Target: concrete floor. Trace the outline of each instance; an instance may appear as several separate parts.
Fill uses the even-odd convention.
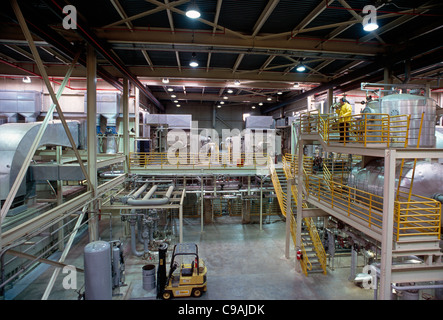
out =
[[[264,226],[261,232],[258,224],[242,224],[237,217],[223,217],[212,223],[204,226],[204,232],[201,233],[200,219],[188,218],[184,219],[184,242],[194,242],[198,244],[201,258],[205,260],[208,270],[208,283],[207,292],[199,299],[204,300],[367,300],[373,300],[373,291],[360,288],[348,279],[350,272],[350,261],[348,257],[336,258],[333,270],[328,269],[328,274],[316,273],[306,276],[295,271],[295,257],[294,250],[291,246],[291,256],[289,260],[284,257],[285,239],[285,223],[277,220]],[[145,259],[132,256],[129,251],[129,239],[126,240],[125,260],[126,264],[125,279],[126,286],[119,288],[112,299],[155,299],[156,290],[147,291],[142,288],[142,266],[146,264],[157,264],[156,256]],[[7,299],[22,300],[40,300],[55,267],[41,264],[32,277],[25,278],[5,295]],[[78,300],[78,291],[83,292],[83,273],[77,273],[77,290],[63,288],[62,283],[67,274],[60,273],[48,300]],[[83,248],[88,242],[87,231],[75,245],[66,259],[66,263],[83,268]],[[112,231],[114,240],[123,237],[122,223],[119,218],[115,218]],[[102,240],[109,241],[109,220],[102,219],[100,226]]]

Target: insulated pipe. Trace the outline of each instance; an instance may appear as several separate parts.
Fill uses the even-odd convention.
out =
[[[130,221],[131,237],[131,250],[134,255],[138,257],[142,256],[145,253],[136,250],[136,243],[135,230],[135,226],[136,220],[134,219]],[[131,212],[132,213],[134,212],[135,214],[135,209],[132,209]],[[146,251],[146,246],[145,249]]]
[[[146,183],[141,187],[133,194],[131,198],[135,199],[139,197],[147,188],[148,187],[148,183]]]
[[[168,203],[174,189],[174,186],[170,186],[167,191],[165,196],[161,198],[147,199],[136,200],[134,199],[130,199],[127,201],[128,205],[135,206],[142,206],[157,205],[161,205],[166,204]]]

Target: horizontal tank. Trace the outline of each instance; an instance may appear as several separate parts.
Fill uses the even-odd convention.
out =
[[[370,162],[362,169],[359,164],[354,167],[351,172],[348,179],[348,185],[362,191],[383,197],[384,183],[384,168],[383,161],[378,159]],[[443,165],[439,163],[433,163],[425,161],[417,161],[412,190],[412,194],[423,196],[431,199],[436,193],[443,193]],[[413,171],[413,162],[406,162],[404,166],[401,180],[399,177],[401,167],[401,163],[398,163],[396,169],[396,186],[400,179],[400,191],[409,192]]]

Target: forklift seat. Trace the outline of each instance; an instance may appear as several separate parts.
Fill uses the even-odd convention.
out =
[[[191,265],[191,268],[182,268],[181,273],[182,276],[192,276],[194,268],[194,260]]]

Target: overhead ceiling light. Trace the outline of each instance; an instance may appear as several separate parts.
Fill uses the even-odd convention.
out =
[[[181,107],[181,105],[179,104],[177,104],[176,107]]]
[[[269,97],[268,96],[267,101],[271,101],[272,99],[273,98]]]
[[[235,80],[234,83],[237,87],[238,86],[241,84],[239,80]]]
[[[221,105],[217,105],[217,108],[221,108]]]
[[[377,18],[376,10],[375,6],[371,5],[366,5],[363,9],[362,13],[365,14],[365,15],[362,21],[363,29],[366,31],[370,32],[375,30],[378,29]]]
[[[233,93],[233,90],[232,89],[228,89],[227,93],[228,92],[229,93]]]
[[[255,109],[257,107],[253,106],[252,105],[252,109]]]
[[[194,68],[197,67],[198,67],[199,64],[198,63],[196,59],[196,54],[194,53],[192,53],[192,58],[189,64],[190,66]]]
[[[167,91],[171,92],[175,90],[173,88],[169,88],[168,87]]]
[[[224,96],[223,99],[225,99],[225,100],[229,98],[226,96]]]
[[[201,15],[197,6],[194,1],[189,7],[188,7],[186,12],[186,16],[192,19],[196,19],[200,17]]]
[[[370,32],[375,30],[378,29],[378,24],[376,23],[369,23],[365,25],[364,24],[363,28],[365,31]]]
[[[24,83],[31,83],[31,80],[29,76],[24,77],[22,80]]]
[[[277,92],[278,95],[282,95],[282,92],[280,91]]]
[[[178,103],[179,101],[178,100],[174,100],[174,103]]]
[[[221,100],[220,104],[224,104],[226,102],[222,101]]]
[[[259,106],[262,106],[264,104],[261,102],[260,101]]]
[[[306,67],[301,63],[297,66],[296,70],[299,72],[304,72],[306,69]]]
[[[299,88],[299,83],[294,83],[293,87],[295,88]]]
[[[163,77],[162,82],[166,84],[169,83],[169,79],[168,78],[164,78]]]
[[[171,98],[176,98],[176,96],[177,95],[173,94],[172,93]]]

